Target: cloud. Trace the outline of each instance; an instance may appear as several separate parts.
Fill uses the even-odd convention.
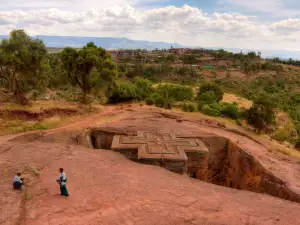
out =
[[[279,21],[269,24],[265,24],[254,21],[252,17],[237,13],[220,13],[216,12],[209,15],[200,9],[186,5],[179,7],[171,6],[148,9],[144,9],[130,5],[115,5],[99,9],[95,8],[90,10],[73,11],[55,8],[32,10],[4,10],[0,11],[0,33],[7,33],[12,29],[20,28],[24,29],[31,35],[47,34],[60,35],[93,36],[109,36],[126,37],[134,39],[144,39],[152,41],[163,41],[178,42],[186,45],[209,46],[240,47],[258,48],[262,47],[274,48],[280,43],[283,48],[291,48],[295,41],[296,35],[300,28],[300,19],[290,19]],[[48,0],[43,3],[52,4],[57,0],[52,1]],[[129,0],[127,1],[137,2],[137,0]],[[88,0],[89,3],[97,0]],[[281,33],[289,30],[284,35]],[[72,3],[78,0],[70,0]]]
[[[290,18],[286,20],[282,20],[278,22],[276,22],[270,25],[270,27],[273,31],[278,32],[296,32],[300,31],[300,19],[296,19]]]
[[[300,7],[299,3],[295,0],[219,0],[219,4],[234,7],[238,6],[241,7],[249,9],[256,12],[266,13],[272,15],[272,17],[280,17],[291,16],[295,16],[300,14]]]

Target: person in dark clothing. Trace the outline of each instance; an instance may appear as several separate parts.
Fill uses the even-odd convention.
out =
[[[66,175],[63,168],[60,168],[59,170],[60,174],[59,179],[57,181],[60,185],[60,189],[61,195],[68,197],[69,195],[66,185],[67,179]]]
[[[21,173],[17,173],[17,174],[18,175],[14,176],[13,181],[13,188],[19,190],[21,190],[24,184],[24,181],[22,177],[21,179]]]

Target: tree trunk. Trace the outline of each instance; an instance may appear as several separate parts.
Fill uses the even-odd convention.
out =
[[[13,88],[15,89],[13,93],[15,100],[16,98],[17,103],[21,104],[22,105],[26,105],[30,102],[28,100],[21,91],[18,84],[16,80],[15,80],[13,84]]]
[[[16,72],[15,70],[12,72],[12,76],[10,84],[10,90],[13,91],[11,92],[15,94],[16,90],[16,85],[17,87],[16,81],[17,83],[16,78]]]

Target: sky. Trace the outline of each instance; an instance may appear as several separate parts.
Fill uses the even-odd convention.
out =
[[[239,48],[277,50],[300,51],[300,0],[294,0],[174,0],[25,0],[0,0],[0,34],[7,34],[14,29],[23,29],[30,35],[86,36],[99,37],[125,37],[136,40],[175,42],[189,46]]]

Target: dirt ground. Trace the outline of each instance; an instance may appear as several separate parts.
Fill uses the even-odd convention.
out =
[[[169,132],[175,129],[177,133],[210,133],[219,135],[230,139],[257,158],[265,167],[282,179],[297,193],[300,189],[300,165],[288,157],[268,152],[266,147],[242,135],[228,131],[213,124],[209,124],[174,113],[169,113],[163,110],[136,105],[130,106],[109,106],[93,116],[84,117],[71,125],[53,130],[32,133],[42,133],[43,139],[30,139],[22,134],[0,137],[0,224],[8,225],[13,224],[35,225],[78,224],[139,224],[143,225],[172,224],[228,224],[233,225],[276,224],[291,225],[300,223],[300,204],[265,195],[218,186],[173,173],[162,168],[134,163],[117,153],[105,150],[95,150],[68,142],[66,133],[79,131],[94,127],[109,127],[120,130],[133,131],[143,129]],[[56,182],[59,167],[64,167],[68,177],[69,199],[59,196],[59,188]],[[28,186],[21,192],[12,190],[12,178],[17,171],[22,172]]]

